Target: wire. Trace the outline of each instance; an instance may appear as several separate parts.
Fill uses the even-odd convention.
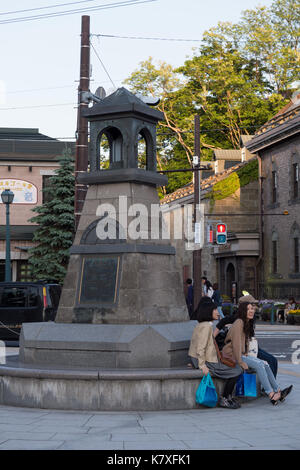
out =
[[[163,38],[145,37],[125,36],[114,35],[102,34],[93,34],[90,36],[103,37],[111,38],[124,39],[144,40],[150,40],[165,41],[194,42],[200,42],[203,40],[201,39],[191,39],[171,38]]]
[[[108,77],[114,88],[116,88],[116,87],[113,81],[104,64],[97,52],[91,41],[90,42],[91,46],[95,54],[99,60],[104,70]]]
[[[82,3],[88,3],[86,2],[96,1],[94,0],[83,0],[79,1],[60,4],[56,4],[51,6],[38,7],[36,8],[26,9],[14,11],[4,12],[0,12],[0,16],[8,15],[34,11],[48,9],[60,7],[70,5]]]
[[[14,107],[0,108],[1,111],[8,110],[13,110],[28,109],[39,108],[48,107],[67,106],[77,106],[77,103],[59,103],[57,104],[52,104],[36,105],[30,106]]]
[[[36,92],[41,91],[52,90],[68,88],[74,88],[74,85],[67,85],[63,86],[47,87],[42,88],[32,89],[18,90],[5,92],[8,94],[12,94]]]
[[[8,24],[29,21],[37,20],[46,18],[50,18],[69,15],[74,14],[91,11],[96,11],[108,9],[114,9],[119,7],[137,5],[158,1],[156,0],[125,0],[125,1],[100,5],[92,7],[83,8],[71,10],[67,10],[60,12],[56,12],[31,16],[16,18],[9,19],[5,20],[0,20],[0,24]]]

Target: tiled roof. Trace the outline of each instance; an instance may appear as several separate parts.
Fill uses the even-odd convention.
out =
[[[256,133],[254,137],[248,142],[246,146],[250,152],[259,152],[283,140],[299,134],[300,128],[300,94],[299,98],[292,101],[286,106],[275,116],[261,127]]]
[[[21,141],[28,140],[43,140],[57,141],[57,139],[55,139],[40,133],[38,128],[1,128],[0,126],[0,140],[23,140]]]
[[[229,175],[243,166],[247,165],[252,159],[245,162],[242,162],[216,175],[207,178],[201,181],[201,194],[206,193],[218,182],[224,179],[229,176]],[[168,204],[175,201],[194,195],[194,183],[191,183],[181,188],[166,196],[160,201],[161,205]]]
[[[283,108],[271,119],[267,122],[256,132],[256,136],[260,135],[285,123],[289,121],[298,115],[300,115],[300,94],[297,96],[299,97],[296,101],[292,101]]]
[[[0,128],[0,160],[22,161],[30,159],[34,161],[45,160],[55,160],[57,156],[61,155],[64,149],[70,149],[73,154],[75,151],[75,143],[70,141],[61,141],[50,137],[40,133],[38,129],[24,128]]]
[[[252,135],[248,135],[248,134],[246,135],[242,135],[240,136],[240,140],[243,146],[245,146],[245,144],[251,140],[254,136]]]
[[[241,159],[241,150],[239,149],[215,149],[214,151],[214,155],[216,160],[227,160],[240,161]]]

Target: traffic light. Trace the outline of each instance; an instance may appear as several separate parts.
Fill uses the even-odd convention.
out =
[[[223,245],[227,243],[227,225],[223,223],[219,223],[216,227],[216,243],[219,245]]]

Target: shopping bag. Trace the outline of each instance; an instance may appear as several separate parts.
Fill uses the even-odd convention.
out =
[[[210,375],[209,373],[207,376],[204,376],[196,392],[196,403],[211,408],[216,406],[218,401],[218,397],[214,384]]]
[[[244,373],[240,375],[236,384],[235,395],[237,396],[252,397],[256,397],[257,395],[256,380],[256,374],[251,374],[244,372]]]
[[[244,396],[247,397],[256,397],[257,395],[256,378],[256,374],[254,373],[250,374],[248,373],[244,373]]]

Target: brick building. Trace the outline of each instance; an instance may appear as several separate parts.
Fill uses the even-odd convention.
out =
[[[70,148],[74,155],[75,144],[71,142],[63,142],[39,133],[39,129],[21,128],[0,128],[0,193],[5,189],[9,188],[15,195],[13,203],[10,208],[11,248],[12,274],[12,280],[24,281],[28,279],[27,272],[28,249],[33,245],[32,238],[37,226],[29,222],[29,219],[35,215],[31,210],[35,207],[42,204],[45,196],[41,190],[46,187],[50,177],[54,174],[54,170],[59,167],[56,157],[62,154],[64,149]],[[0,281],[4,281],[5,263],[5,208],[0,199]]]
[[[201,181],[201,203],[204,207],[205,219],[205,237],[202,252],[202,274],[207,276],[211,282],[218,282],[222,294],[232,297],[233,283],[237,286],[237,297],[245,288],[252,293],[256,293],[257,277],[257,263],[260,251],[259,220],[258,214],[259,206],[259,191],[257,159],[252,155],[252,159],[242,162],[202,180]],[[178,267],[182,273],[182,283],[189,277],[193,277],[193,251],[188,250],[186,245],[187,239],[175,240],[174,233],[175,220],[180,220],[180,212],[184,212],[184,206],[188,204],[194,205],[194,185],[191,183],[167,196],[161,201],[161,205],[169,216],[172,242],[176,248]],[[227,224],[228,240],[227,245],[219,246],[208,242],[207,235],[207,230],[210,225],[215,230],[216,223],[221,221]]]
[[[260,296],[272,298],[286,298],[290,295],[300,298],[300,194],[299,172],[300,162],[300,94],[258,131],[253,139],[246,144],[249,151],[257,153],[260,165],[260,195],[262,216],[260,222],[262,234],[262,239],[260,257],[261,274],[260,281]],[[288,216],[281,215],[288,210]]]

